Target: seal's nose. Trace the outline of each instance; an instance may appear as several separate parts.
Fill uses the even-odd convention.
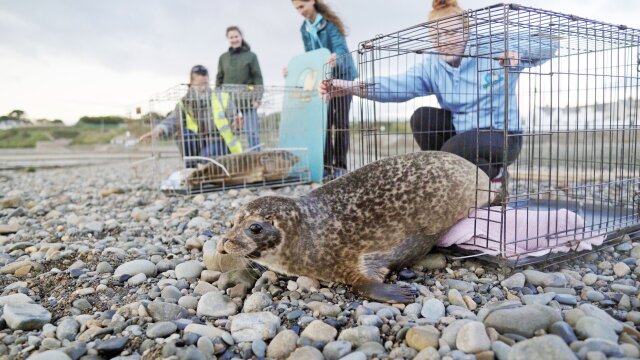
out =
[[[224,237],[223,237],[218,241],[217,245],[217,249],[218,253],[222,254],[226,254],[226,252],[224,248],[224,244],[228,241],[228,238]]]

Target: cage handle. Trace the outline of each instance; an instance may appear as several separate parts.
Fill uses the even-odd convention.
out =
[[[184,159],[187,160],[202,160],[210,162],[217,166],[221,168],[225,174],[229,177],[231,177],[230,173],[228,171],[225,166],[213,159],[205,157],[197,156],[185,156]]]

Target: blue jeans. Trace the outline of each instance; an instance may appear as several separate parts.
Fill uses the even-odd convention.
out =
[[[203,135],[199,135],[188,129],[183,129],[182,139],[178,141],[178,146],[183,157],[195,156],[210,157],[215,157],[229,154],[229,151],[223,139],[219,137],[210,137]],[[185,167],[195,167],[200,161],[189,160],[185,160]]]
[[[247,139],[249,148],[252,148],[260,144],[259,125],[259,119],[258,114],[256,109],[252,108],[250,109],[246,109],[243,113],[244,118],[245,122],[245,130],[247,135]]]

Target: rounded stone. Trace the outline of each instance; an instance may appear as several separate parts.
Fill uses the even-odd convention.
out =
[[[172,322],[159,322],[149,325],[149,326],[146,332],[147,337],[152,338],[163,338],[168,336],[176,332],[177,328],[176,324]]]
[[[34,330],[41,329],[43,326],[51,321],[51,313],[41,306],[37,304],[22,303],[24,304],[8,304],[4,306],[3,313],[3,317],[8,326],[12,329],[17,330]]]
[[[72,360],[72,358],[68,356],[65,352],[58,350],[49,350],[42,352],[36,353],[28,357],[29,360]]]
[[[251,312],[257,312],[261,311],[266,307],[272,305],[272,298],[270,294],[261,292],[257,292],[252,294],[245,300],[242,311],[246,313]]]
[[[148,260],[139,259],[124,263],[116,268],[113,276],[119,277],[123,275],[127,275],[132,276],[142,273],[148,276],[154,276],[156,273],[156,268],[155,264]]]
[[[560,360],[575,360],[576,356],[566,343],[558,336],[554,335],[544,335],[516,343],[512,348],[509,354],[509,360],[549,359]]]
[[[425,318],[428,323],[434,324],[438,322],[440,318],[445,317],[445,308],[444,304],[439,299],[431,298],[424,303],[421,311],[421,315]]]
[[[564,287],[566,284],[566,280],[565,276],[561,273],[547,273],[534,270],[524,270],[523,273],[525,276],[527,281],[533,285],[537,286],[552,287]]]
[[[178,305],[183,307],[187,309],[193,309],[195,310],[197,308],[198,300],[196,297],[189,295],[185,296],[183,296],[178,299]]]
[[[254,341],[253,340],[251,347],[253,352],[258,358],[262,358],[266,355],[267,345],[263,340],[259,339]]]
[[[467,353],[475,353],[488,350],[491,348],[491,341],[487,335],[485,327],[482,323],[474,321],[463,325],[458,333],[456,341],[456,348]]]
[[[516,273],[501,282],[501,285],[509,289],[514,288],[520,288],[524,287],[526,278],[524,274],[522,273]]]
[[[97,264],[96,268],[96,272],[99,274],[109,274],[113,272],[113,267],[107,262],[101,262]]]
[[[257,340],[257,339],[266,340],[273,338],[276,334],[277,330],[280,325],[280,321],[279,317],[269,312],[259,312],[255,313],[242,313],[234,317],[231,323],[231,333],[234,340],[238,342],[249,342]]]
[[[542,329],[547,329],[551,324],[562,320],[560,313],[550,307],[538,304],[534,304],[515,308],[508,308],[498,309],[486,315],[483,322],[486,327],[493,327],[501,333],[512,333],[528,337],[532,337],[535,331]],[[513,320],[518,318],[518,322]]]
[[[615,342],[619,341],[618,340],[618,336],[616,333],[607,323],[603,322],[599,319],[590,316],[586,316],[577,321],[576,327],[576,331],[579,336],[583,338],[599,338]]]
[[[550,326],[549,331],[552,334],[560,336],[566,343],[570,345],[572,343],[578,340],[573,330],[569,324],[563,321],[558,322],[554,323]]]
[[[438,253],[430,253],[421,261],[416,265],[423,267],[427,270],[437,270],[446,268],[447,263],[445,255]]]
[[[435,327],[427,325],[428,326],[416,326],[409,329],[405,337],[407,344],[412,348],[418,351],[420,351],[428,347],[438,348],[439,344],[440,333]]]
[[[230,316],[237,313],[237,305],[227,295],[213,291],[202,295],[197,306],[197,316],[209,316],[217,318]]]
[[[71,318],[66,318],[60,322],[56,329],[56,338],[60,340],[65,340],[74,341],[77,334],[80,328],[79,323],[75,319]]]
[[[323,349],[323,354],[326,360],[337,360],[342,358],[351,352],[352,346],[350,342],[344,341],[332,341],[327,344]]]
[[[598,276],[596,274],[592,273],[588,273],[583,276],[582,281],[588,286],[594,285],[597,280],[598,280]]]
[[[320,320],[314,320],[307,326],[300,336],[308,338],[314,341],[320,341],[326,343],[335,340],[337,334],[337,330],[333,327],[327,324]]]
[[[198,338],[197,343],[197,348],[206,356],[204,357],[211,358],[214,354],[214,347],[213,343],[209,337],[205,336],[202,336]]]
[[[161,293],[161,297],[166,300],[170,299],[174,299],[176,300],[180,299],[182,295],[180,291],[180,290],[173,286],[167,286],[162,289]]]
[[[302,292],[309,292],[313,290],[319,290],[320,286],[320,284],[318,280],[308,277],[304,276],[300,276],[296,281],[297,287],[298,290]]]
[[[450,348],[455,349],[456,347],[456,340],[459,332],[462,327],[468,323],[469,323],[473,320],[467,319],[459,319],[454,321],[442,330],[442,339],[448,344]]]
[[[380,342],[381,340],[380,335],[380,331],[377,327],[371,326],[356,326],[358,327],[348,328],[341,331],[338,337],[338,341],[339,340],[347,341],[353,344],[353,346],[357,347],[367,342],[373,341]]]
[[[283,330],[274,337],[270,342],[267,348],[267,355],[269,358],[280,359],[285,359],[296,349],[296,345],[299,338],[297,334],[290,330]]]
[[[305,346],[295,350],[288,358],[288,360],[325,360],[322,354],[319,350],[314,347],[310,346]]]
[[[614,272],[617,277],[623,277],[630,274],[631,273],[631,269],[630,268],[626,263],[622,262],[617,262],[613,267]]]
[[[176,279],[195,279],[200,277],[200,275],[204,268],[200,262],[195,260],[188,261],[178,264],[175,268]]]

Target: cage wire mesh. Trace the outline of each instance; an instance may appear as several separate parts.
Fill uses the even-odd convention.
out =
[[[472,254],[495,254],[487,258],[515,266],[542,261],[552,263],[598,249],[599,239],[606,245],[615,243],[628,235],[637,236],[640,171],[638,159],[638,77],[640,73],[640,30],[513,4],[500,4],[424,23],[360,43],[358,50],[345,56],[357,58],[358,78],[355,82],[341,81],[349,76],[336,76],[336,65],[326,64],[329,97],[340,99],[346,94],[355,94],[351,108],[339,102],[328,104],[329,109],[344,106],[350,120],[343,125],[328,129],[327,138],[341,132],[349,142],[342,150],[350,171],[381,158],[423,150],[439,150],[457,153],[473,162],[492,179],[492,189],[477,189],[477,207],[468,211],[473,220]],[[498,198],[491,207],[484,205],[496,194]]]
[[[153,148],[166,154],[168,148],[177,149],[180,171],[175,172],[162,182],[162,189],[167,192],[189,194],[249,187],[273,187],[310,182],[309,166],[306,148],[281,148],[279,131],[282,113],[297,104],[283,100],[288,93],[300,90],[285,87],[240,85],[225,85],[221,87],[207,87],[199,89],[185,85],[180,85],[151,97],[150,106],[151,113],[161,114],[150,122],[151,129],[162,129],[163,136],[153,141]]]

